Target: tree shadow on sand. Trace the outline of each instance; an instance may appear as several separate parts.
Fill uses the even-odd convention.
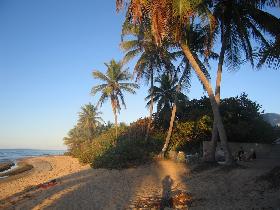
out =
[[[2,206],[1,207],[5,209],[14,209],[15,206],[19,209],[74,209],[122,209],[124,204],[129,202],[134,193],[134,191],[137,187],[137,183],[133,184],[125,183],[125,175],[122,171],[116,170],[109,170],[101,169],[97,170],[90,169],[62,177],[57,179],[57,185],[45,189],[34,187],[27,188],[21,192],[7,198],[1,202]]]
[[[142,165],[136,168],[124,169],[125,170],[92,169],[88,169],[59,178],[56,179],[57,184],[48,188],[44,189],[36,187],[30,187],[21,192],[7,198],[0,203],[0,208],[7,209],[91,209],[131,209],[131,206],[139,196],[148,196],[150,195],[159,197],[159,204],[157,209],[162,209],[159,207],[167,207],[173,205],[169,198],[174,184],[173,175],[171,175],[167,169],[168,167],[160,162],[153,162],[153,163]]]

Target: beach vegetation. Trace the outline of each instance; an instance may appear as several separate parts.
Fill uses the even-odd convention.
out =
[[[149,142],[144,140],[149,122],[149,118],[140,119],[128,125],[120,122],[118,138],[115,137],[115,129],[113,123],[99,124],[95,129],[94,136],[89,142],[82,127],[77,125],[69,132],[68,137],[65,137],[65,143],[68,147],[69,154],[78,158],[83,163],[90,163],[93,168],[121,168],[132,167],[149,161],[162,152],[166,137],[169,127],[165,125],[163,119],[167,112],[162,112],[162,107],[164,107],[164,100],[157,100],[165,97],[160,94],[157,98],[159,91],[155,87],[155,101],[158,108],[157,111],[153,116],[153,121],[150,130]],[[276,139],[279,132],[263,119],[261,105],[249,99],[245,92],[240,95],[235,97],[226,98],[221,100],[220,108],[225,126],[228,131],[228,137],[231,142],[244,142],[271,143]],[[166,151],[183,151],[189,154],[197,153],[202,154],[202,142],[211,140],[212,125],[214,120],[209,98],[203,96],[201,99],[185,100],[186,96],[182,95],[183,103],[180,104],[180,111],[176,112],[173,131]],[[169,105],[169,114],[172,108]],[[173,102],[167,101],[166,103]]]

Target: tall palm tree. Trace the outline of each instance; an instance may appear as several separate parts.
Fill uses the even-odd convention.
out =
[[[174,66],[171,61],[175,59],[175,54],[168,52],[168,46],[162,45],[158,45],[154,42],[153,37],[150,31],[140,31],[139,27],[135,26],[128,22],[124,23],[122,33],[122,37],[129,36],[130,39],[121,41],[121,47],[126,53],[124,59],[125,63],[126,62],[136,57],[139,57],[134,68],[134,72],[136,75],[136,81],[144,77],[148,82],[150,81],[150,90],[151,101],[149,105],[150,113],[148,125],[146,133],[145,140],[146,142],[148,139],[149,133],[152,121],[153,107],[154,102],[153,98],[154,96],[153,91],[155,74],[163,70],[170,71],[174,70]],[[141,39],[138,37],[141,36]]]
[[[222,74],[224,61],[227,62],[229,69],[238,69],[243,60],[241,55],[245,55],[245,60],[249,61],[253,66],[254,60],[253,44],[257,43],[261,46],[268,46],[268,43],[262,32],[268,31],[272,35],[277,33],[275,27],[280,29],[279,20],[261,9],[267,2],[263,1],[243,1],[235,0],[229,1],[223,0],[213,4],[213,14],[218,23],[220,33],[221,47],[217,71],[215,94],[215,98],[218,105],[220,104],[220,93]],[[218,130],[216,125],[217,123],[215,119],[214,119],[211,142],[211,150],[207,157],[203,157],[209,161],[215,161],[215,153],[218,136]],[[273,27],[270,23],[273,22]]]
[[[207,25],[209,29],[209,37],[204,41],[211,43],[207,46],[211,46],[213,34],[215,27],[215,23],[214,18],[205,1],[201,0],[191,0],[187,1],[175,0],[170,0],[160,1],[154,0],[150,1],[140,0],[130,0],[128,7],[128,11],[131,21],[144,27],[146,22],[150,22],[153,35],[156,43],[160,45],[166,39],[176,43],[181,49],[199,78],[208,94],[211,104],[214,117],[216,118],[218,131],[220,135],[221,143],[225,152],[226,164],[233,164],[233,159],[228,144],[226,133],[218,105],[216,101],[213,89],[209,80],[203,72],[200,64],[198,55],[191,50],[190,44],[186,38],[188,36],[191,23],[196,21],[200,21],[201,25]],[[117,1],[117,3],[121,3],[121,1]]]
[[[97,107],[96,107],[90,103],[81,107],[82,111],[80,112],[79,113],[78,126],[79,126],[87,130],[89,135],[89,140],[93,139],[95,128],[96,130],[97,126],[104,122],[102,118],[100,116],[101,112],[98,111]]]
[[[132,75],[128,71],[128,69],[123,69],[123,62],[118,62],[113,59],[109,63],[105,63],[107,70],[105,75],[101,71],[95,70],[93,72],[93,77],[100,80],[104,82],[103,84],[97,85],[93,87],[91,93],[95,96],[98,92],[102,93],[99,100],[97,106],[102,106],[104,102],[108,99],[110,99],[113,112],[115,120],[116,139],[118,135],[118,124],[117,115],[121,109],[120,100],[122,104],[126,109],[126,104],[125,104],[123,91],[130,93],[135,94],[135,89],[140,88],[137,84],[130,82],[126,82],[132,79]]]
[[[206,50],[204,44],[205,40],[208,35],[207,30],[204,28],[192,23],[189,28],[189,32],[187,37],[186,38],[192,51],[200,55],[200,57],[204,57],[204,63],[204,65],[200,60],[196,59],[199,65],[205,76],[210,80],[210,76],[206,68],[205,69],[205,63],[208,67],[209,66],[208,59],[210,58],[214,58],[214,60],[217,56],[215,53],[210,50],[207,51],[209,51],[207,56],[204,55]],[[177,99],[178,94],[180,94],[182,87],[187,88],[191,87],[190,86],[190,80],[192,71],[192,68],[188,60],[185,56],[183,52],[180,50],[176,52],[177,57],[182,57],[182,60],[178,68],[182,70],[183,72],[179,81],[177,81],[175,96],[175,101],[177,101],[178,97]],[[164,156],[167,150],[171,137],[175,118],[177,110],[177,103],[173,103],[172,109],[168,132],[166,137],[164,146],[162,150],[162,155]]]

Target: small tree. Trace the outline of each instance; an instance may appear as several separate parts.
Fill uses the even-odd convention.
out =
[[[97,107],[96,107],[90,103],[81,107],[82,111],[80,112],[79,113],[78,126],[87,130],[89,140],[91,140],[93,138],[94,134],[94,132],[98,126],[100,126],[103,121],[103,120],[100,116],[102,113],[97,110]]]

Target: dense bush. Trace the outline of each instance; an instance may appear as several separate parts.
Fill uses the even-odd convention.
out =
[[[115,128],[108,129],[95,138],[89,143],[85,143],[80,151],[79,155],[77,156],[82,163],[90,163],[93,168],[121,168],[128,167],[140,164],[145,162],[149,160],[156,154],[161,150],[163,143],[164,135],[160,130],[155,131],[152,127],[150,139],[146,143],[144,139],[148,122],[147,119],[140,119],[129,126],[122,125],[119,129],[119,134],[117,140],[115,137]]]
[[[239,96],[222,99],[221,102],[220,109],[226,131],[227,132],[228,140],[234,142],[252,142],[267,143],[271,143],[276,137],[274,129],[271,125],[264,121],[261,115],[263,113],[261,109],[261,105],[249,99],[245,93],[243,93]],[[204,116],[209,116],[211,122],[213,118],[210,102],[208,98],[204,97],[199,100],[195,99],[188,102],[186,105],[184,112],[177,117],[179,122],[198,121]],[[208,139],[206,138],[205,140],[210,140],[210,136]]]
[[[202,116],[199,120],[196,121],[192,120],[194,121],[177,122],[175,126],[173,134],[171,139],[170,148],[172,150],[180,151],[181,150],[192,153],[199,151],[200,146],[201,148],[202,141],[209,139],[211,136],[211,128],[212,122],[209,116],[205,115],[206,116]]]
[[[253,142],[266,143],[270,143],[274,140],[273,128],[270,124],[263,120],[261,106],[257,102],[251,101],[245,93],[242,93],[240,96],[227,98],[222,100],[221,105],[221,112],[228,137],[229,141],[236,142]]]

